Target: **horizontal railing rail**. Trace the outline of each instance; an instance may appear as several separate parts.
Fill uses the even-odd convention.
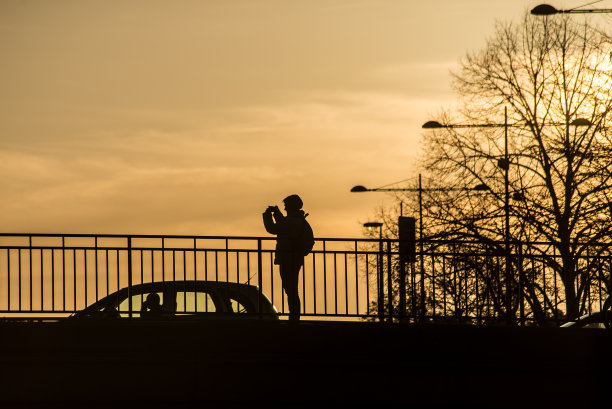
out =
[[[318,238],[311,254],[305,257],[299,287],[303,317],[312,319],[389,320],[486,323],[511,321],[518,324],[561,322],[566,305],[566,290],[559,276],[558,265],[562,260],[549,243],[512,243],[509,255],[500,251],[501,243],[430,241],[420,243],[413,255],[400,254],[397,239]],[[149,282],[198,280],[237,283],[253,285],[275,305],[281,316],[288,316],[288,307],[282,288],[278,267],[274,265],[275,237],[223,236],[43,234],[1,233],[0,238],[0,318],[59,318],[69,316],[122,289]],[[612,248],[606,243],[589,244],[591,250],[576,258],[576,290],[582,313],[598,311],[611,289]],[[130,317],[134,309],[130,301]]]

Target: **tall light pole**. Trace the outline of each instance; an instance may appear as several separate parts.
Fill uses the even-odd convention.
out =
[[[504,170],[504,185],[505,189],[504,200],[505,227],[504,236],[504,248],[506,263],[506,306],[508,315],[511,307],[510,276],[510,231],[509,222],[510,216],[509,197],[509,168],[508,139],[507,107],[504,107],[504,124],[467,124],[463,125],[447,124],[444,125],[436,121],[428,121],[421,127],[425,129],[448,128],[473,128],[496,127],[504,127],[504,155],[503,159],[498,160],[498,166]]]
[[[532,15],[545,16],[557,14],[578,14],[601,13],[612,13],[612,9],[608,8],[602,9],[585,9],[579,8],[583,6],[570,9],[558,9],[551,5],[547,4],[540,4],[532,9],[531,12]]]

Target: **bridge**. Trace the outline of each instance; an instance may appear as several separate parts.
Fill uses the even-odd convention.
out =
[[[125,407],[146,404],[168,407],[334,407],[455,407],[463,405],[482,408],[592,406],[607,400],[612,358],[612,332],[556,328],[555,309],[564,308],[564,292],[548,262],[558,256],[531,253],[515,243],[511,257],[513,277],[503,276],[507,255],[475,243],[419,243],[414,255],[402,255],[397,240],[318,239],[312,254],[306,258],[300,285],[304,320],[297,325],[285,320],[288,312],[273,259],[274,240],[260,237],[108,235],[1,234],[0,239],[0,382],[2,407],[38,407],[52,404],[67,407]],[[139,319],[111,320],[77,320],[65,318],[115,291],[148,282],[192,279],[253,284],[277,306],[282,320],[211,320],[195,322],[152,321]],[[588,272],[583,295],[585,311],[598,309],[607,295],[610,257],[603,246],[576,263]],[[539,327],[529,295],[516,292],[538,279],[549,306],[549,321]],[[510,323],[504,303],[510,299],[514,316]]]

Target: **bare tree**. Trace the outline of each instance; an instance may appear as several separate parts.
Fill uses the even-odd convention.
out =
[[[612,71],[610,38],[584,20],[578,21],[566,16],[537,18],[528,15],[519,23],[499,23],[494,34],[481,51],[470,53],[460,62],[460,69],[454,74],[454,87],[464,103],[457,119],[441,113],[439,123],[504,124],[504,108],[507,109],[509,163],[504,161],[504,127],[447,128],[427,131],[423,162],[430,180],[435,180],[447,187],[485,184],[491,189],[486,193],[453,191],[427,196],[424,214],[428,237],[473,238],[492,246],[503,241],[505,230],[505,170],[508,166],[508,184],[512,200],[509,208],[511,241],[522,245],[523,256],[543,261],[526,268],[513,261],[512,274],[503,291],[516,299],[520,294],[527,302],[532,314],[543,316],[562,307],[571,319],[588,307],[587,297],[595,275],[609,279],[609,272],[603,271],[596,255],[606,253],[610,241],[612,210],[612,142],[608,124],[612,107]],[[547,290],[545,269],[553,270],[560,282],[561,300]]]

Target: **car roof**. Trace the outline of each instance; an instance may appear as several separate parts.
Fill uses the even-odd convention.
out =
[[[136,284],[131,286],[132,291],[152,287],[170,287],[201,286],[215,287],[219,289],[234,290],[242,291],[247,290],[259,290],[257,286],[249,284],[219,281],[199,280],[171,280],[169,281],[157,281],[146,283]],[[129,287],[124,287],[117,291],[127,290]]]
[[[183,289],[187,290],[190,288],[202,288],[215,289],[222,292],[233,291],[241,294],[254,293],[259,293],[259,288],[253,285],[240,283],[218,281],[198,280],[171,280],[169,281],[157,281],[132,285],[131,287],[123,287],[118,290],[108,294],[85,308],[88,309],[95,308],[99,305],[105,303],[109,297],[116,296],[125,296],[128,291],[136,292],[143,291],[150,291],[156,289],[163,291],[167,289]]]

